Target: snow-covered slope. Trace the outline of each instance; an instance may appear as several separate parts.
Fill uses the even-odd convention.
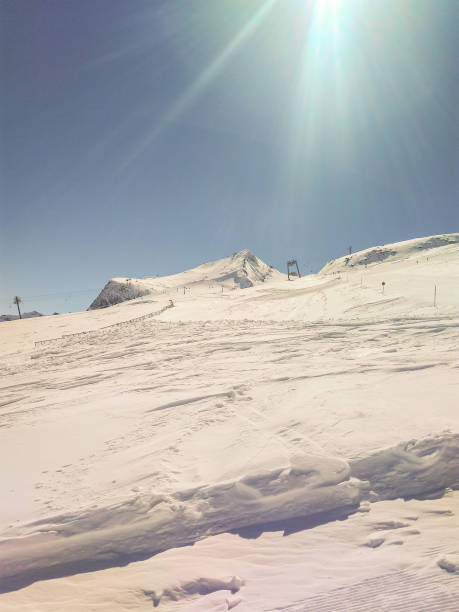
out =
[[[162,320],[218,320],[251,318],[256,320],[330,321],[378,320],[399,316],[447,316],[459,313],[459,233],[407,241],[390,245],[394,255],[371,265],[348,266],[344,270],[338,260],[324,267],[319,274],[306,276],[291,282],[275,280],[225,297],[214,290],[188,291],[186,296],[175,294],[179,307],[162,314]],[[368,252],[379,253],[378,248],[353,254],[357,261],[366,261]]]
[[[397,261],[410,258],[419,261],[431,256],[436,256],[435,249],[441,247],[459,245],[459,233],[438,235],[379,246],[369,248],[331,261],[321,270],[321,274],[327,274],[340,272],[355,268],[366,268],[371,265],[389,261]]]
[[[190,270],[175,275],[160,277],[146,277],[142,279],[126,278],[115,278],[109,281],[91,305],[90,309],[102,308],[150,294],[155,295],[174,289],[195,290],[211,288],[213,284],[228,290],[251,287],[269,280],[281,279],[286,276],[266,264],[248,250],[243,250],[230,257],[207,263]]]
[[[157,604],[160,610],[236,610],[241,612],[327,610],[344,601],[350,610],[419,610],[420,602],[442,611],[454,609],[458,546],[452,536],[457,522],[459,458],[457,347],[459,343],[459,244],[454,241],[370,266],[342,271],[331,270],[290,282],[282,277],[230,292],[191,270],[184,293],[172,285],[107,309],[11,322],[2,327],[0,433],[2,506],[0,514],[0,580],[3,591],[20,590],[0,596],[1,610],[146,610]],[[378,599],[385,591],[388,604]],[[367,603],[361,593],[372,593]],[[403,601],[409,591],[412,603]]]

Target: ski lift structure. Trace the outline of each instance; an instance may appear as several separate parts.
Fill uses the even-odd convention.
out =
[[[295,277],[301,278],[301,276],[298,265],[297,260],[293,259],[287,262],[287,270],[288,280],[292,280]]]

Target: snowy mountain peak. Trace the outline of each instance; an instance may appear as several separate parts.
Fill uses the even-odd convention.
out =
[[[215,290],[217,286],[223,290],[245,289],[269,280],[281,280],[286,276],[265,263],[257,257],[248,249],[243,249],[229,257],[203,264],[195,268],[174,275],[159,277],[147,277],[142,279],[128,278],[115,278],[110,280],[90,306],[90,310],[102,308],[151,294],[159,294],[181,289],[185,291],[193,287],[194,291],[208,292],[208,290]]]
[[[238,259],[245,259],[249,260],[253,262],[260,261],[249,249],[243,249],[233,255],[233,259],[237,260]]]

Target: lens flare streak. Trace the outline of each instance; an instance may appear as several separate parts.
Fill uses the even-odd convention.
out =
[[[179,118],[198,98],[202,93],[222,71],[231,59],[260,26],[263,21],[273,9],[280,0],[267,0],[253,16],[243,28],[222,51],[204,70],[190,86],[171,106],[164,114],[159,121],[138,145],[136,149],[124,163],[124,167],[130,166],[153,142],[164,129]]]

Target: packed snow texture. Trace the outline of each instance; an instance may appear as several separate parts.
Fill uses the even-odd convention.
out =
[[[6,593],[0,600],[5,609],[58,610],[67,597],[66,609],[142,610],[153,604],[169,610],[310,610],[335,609],[332,602],[365,588],[395,591],[403,584],[412,585],[413,598],[421,583],[436,586],[440,610],[453,610],[458,544],[451,535],[456,527],[459,437],[457,424],[459,313],[459,245],[456,234],[389,245],[400,255],[358,270],[325,272],[288,282],[283,274],[239,291],[197,279],[203,268],[216,279],[229,260],[204,265],[148,295],[101,310],[4,323],[1,353],[2,389],[0,443],[3,464],[0,557],[1,586]],[[100,570],[65,580],[58,577]],[[184,281],[192,273],[196,283]],[[77,594],[81,586],[89,598]]]

